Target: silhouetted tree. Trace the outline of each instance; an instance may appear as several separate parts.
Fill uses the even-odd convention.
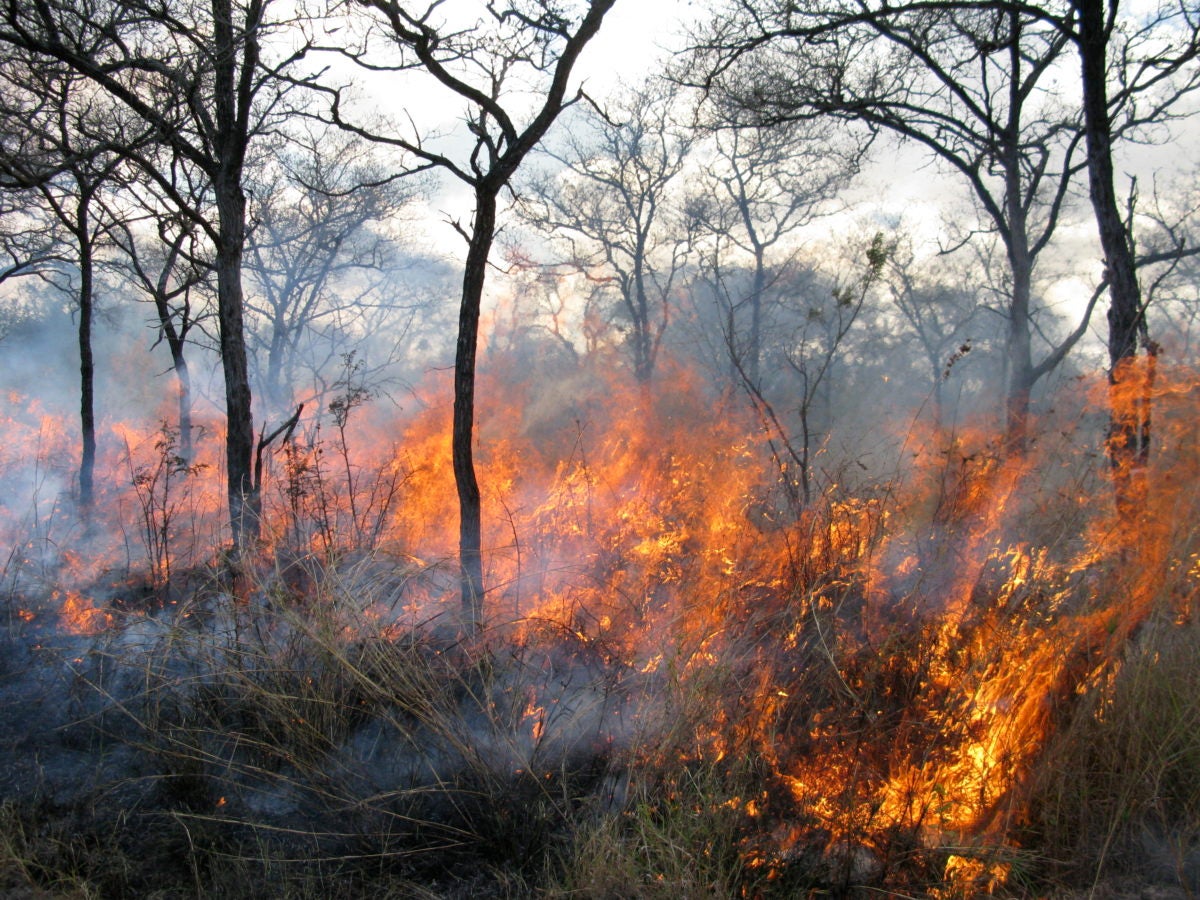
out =
[[[48,65],[61,64],[88,79],[206,177],[213,204],[199,208],[175,191],[169,174],[160,168],[161,154],[129,154],[183,213],[193,219],[213,243],[218,299],[218,322],[226,408],[226,468],[231,527],[235,554],[259,533],[259,500],[253,476],[254,430],[243,321],[242,259],[246,228],[246,199],[243,180],[249,145],[284,115],[285,83],[274,77],[289,60],[264,60],[263,45],[287,23],[268,17],[273,0],[190,0],[170,4],[141,0],[96,5],[77,0],[48,0],[34,4],[6,3],[0,16],[0,42],[22,50]]]
[[[258,349],[266,395],[276,408],[291,406],[302,349],[320,347],[319,358],[311,362],[315,373],[352,350],[353,335],[362,334],[368,313],[383,306],[398,306],[396,276],[401,265],[396,230],[404,206],[413,200],[417,183],[388,174],[362,139],[341,131],[295,129],[273,163],[260,167],[250,175],[250,186],[257,199],[248,246],[250,339]]]
[[[435,167],[452,175],[470,189],[475,204],[470,225],[455,224],[467,243],[458,323],[455,365],[452,452],[460,515],[459,543],[462,605],[469,629],[481,627],[484,595],[481,498],[473,457],[477,347],[480,315],[489,257],[495,237],[500,194],[563,110],[583,96],[570,91],[570,77],[580,54],[598,30],[616,0],[588,0],[575,18],[551,0],[527,0],[486,6],[486,19],[471,26],[439,19],[440,2],[417,9],[397,0],[363,0],[400,56],[396,70],[422,74],[455,101],[466,105],[467,145],[437,150],[421,133],[396,130],[385,135],[349,121],[343,114],[341,92],[330,88],[333,119],[347,129],[406,150],[424,167]],[[386,63],[342,49],[375,69]]]
[[[136,148],[146,140],[144,129],[129,128],[106,97],[94,98],[86,81],[63,64],[41,64],[24,49],[7,47],[8,64],[3,78],[4,132],[21,136],[4,149],[6,161],[0,166],[12,184],[25,184],[34,188],[46,213],[55,221],[60,238],[53,270],[29,258],[23,265],[40,267],[55,287],[72,298],[79,360],[79,405],[81,448],[77,478],[79,507],[87,514],[93,503],[96,450],[95,361],[92,334],[95,312],[95,287],[99,254],[114,223],[102,201],[102,192],[112,191],[126,151]]]
[[[1200,87],[1200,9],[1185,0],[1161,6],[1147,16],[1121,16],[1119,0],[1071,0],[1068,11],[1057,13],[1062,32],[1074,38],[1080,61],[1084,123],[1086,127],[1089,193],[1104,257],[1104,279],[1109,291],[1108,332],[1109,373],[1111,389],[1109,441],[1110,460],[1115,471],[1118,505],[1128,511],[1136,501],[1128,495],[1127,474],[1147,460],[1150,440],[1150,399],[1148,395],[1158,346],[1148,333],[1137,270],[1138,264],[1131,210],[1125,215],[1115,185],[1114,144],[1125,137],[1143,134],[1147,128],[1161,126],[1177,109],[1179,101]],[[1133,363],[1141,348],[1149,356],[1146,387],[1140,391],[1132,390],[1139,376]]]
[[[835,198],[857,173],[865,143],[837,139],[828,123],[806,122],[761,129],[722,128],[717,121],[700,178],[693,180],[687,210],[695,220],[701,246],[701,267],[725,316],[723,344],[754,386],[761,388],[760,370],[764,329],[774,281],[787,278],[801,246],[791,237],[823,215],[841,207]],[[743,265],[749,269],[741,279]]]
[[[156,184],[143,176],[121,200],[136,214],[119,223],[112,237],[122,253],[112,264],[154,304],[157,339],[154,344],[165,343],[170,354],[177,387],[178,456],[187,464],[193,453],[192,380],[186,348],[196,342],[195,334],[203,333],[204,323],[215,316],[215,291],[212,247],[194,220],[177,212],[158,190]],[[183,161],[177,160],[170,168],[174,195],[187,197],[196,208],[204,204],[204,178],[196,179]],[[217,340],[204,333],[204,344],[215,347]]]
[[[1022,445],[1033,384],[1055,367],[1086,330],[1085,322],[1035,363],[1032,350],[1033,276],[1037,259],[1050,243],[1067,200],[1070,183],[1083,164],[1077,151],[1084,135],[1077,116],[1047,89],[1051,74],[1064,57],[1069,40],[1057,27],[1015,7],[916,3],[817,3],[804,5],[749,0],[736,6],[742,14],[720,19],[702,39],[696,79],[737,124],[759,126],[833,116],[918,143],[966,180],[989,228],[1003,241],[1012,278],[1007,314],[1010,381],[1007,392],[1007,429],[1013,447]]]

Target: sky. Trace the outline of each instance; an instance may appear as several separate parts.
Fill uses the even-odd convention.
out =
[[[954,215],[966,212],[964,184],[959,176],[931,162],[927,153],[915,146],[899,147],[886,138],[876,145],[876,159],[849,194],[856,207],[829,225],[830,231],[842,228],[851,232],[902,214],[904,227],[927,254],[935,254],[944,230],[943,219],[949,208]],[[697,0],[617,0],[596,38],[585,49],[576,68],[576,84],[584,84],[589,94],[600,99],[625,84],[637,84],[650,72],[660,70],[670,50],[684,44],[687,27],[706,15],[712,7]],[[466,246],[449,223],[469,220],[473,201],[467,187],[445,176],[423,213],[424,231],[432,244],[453,257],[461,257]],[[1065,222],[1060,235],[1080,275],[1062,278],[1049,292],[1047,298],[1070,317],[1085,304],[1098,262],[1093,233],[1088,228],[1068,229]],[[398,89],[393,76],[383,83],[384,106],[394,102],[425,128],[430,121],[439,121],[449,133],[461,127],[462,102],[425,87],[413,91]],[[1126,161],[1126,168],[1139,168],[1146,186],[1150,165],[1169,166],[1177,161],[1185,142],[1176,141],[1172,147],[1143,151]],[[456,3],[455,10],[469,8]],[[1063,268],[1062,258],[1054,266]]]

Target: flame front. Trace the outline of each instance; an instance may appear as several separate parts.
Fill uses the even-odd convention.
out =
[[[904,866],[916,847],[933,850],[949,893],[989,890],[1008,876],[1003,854],[1026,815],[1026,781],[1061,706],[1114,669],[1124,640],[1157,609],[1189,617],[1200,569],[1194,522],[1199,384],[1194,373],[1160,366],[1154,389],[1160,450],[1142,485],[1134,529],[1115,515],[1101,453],[1080,454],[1074,427],[1047,421],[1035,448],[1005,455],[987,435],[907,434],[900,477],[864,472],[855,484],[832,478],[819,500],[799,509],[788,499],[787,478],[760,423],[729,402],[716,410],[696,378],[677,370],[656,390],[611,381],[548,412],[517,392],[510,407],[492,406],[480,428],[479,479],[485,492],[488,621],[518,631],[550,622],[628,676],[639,693],[631,754],[642,761],[723,767],[750,764],[767,769],[762,792],[733,803],[755,826],[743,844],[747,864],[775,870],[816,853],[833,867]],[[453,561],[456,517],[442,382],[429,386],[425,410],[399,426],[364,414],[351,419],[341,450],[312,423],[275,457],[265,508],[265,558],[367,549],[411,559],[428,570]],[[134,590],[111,575],[136,544],[159,603],[178,595],[174,579],[198,570],[220,538],[219,429],[209,428],[191,460],[179,460],[168,428],[111,423],[109,486],[79,542],[90,549],[54,561],[60,583],[108,584],[111,599]],[[9,397],[8,428],[48,459],[62,459],[72,451],[62,424],[42,419],[26,397]],[[54,594],[65,630],[86,635],[114,626],[120,618],[73,587]],[[454,598],[414,586],[393,616],[425,621]],[[545,697],[529,695],[519,716],[536,746],[549,722]],[[49,507],[33,511],[35,533],[53,529]],[[10,536],[31,524],[4,507]]]

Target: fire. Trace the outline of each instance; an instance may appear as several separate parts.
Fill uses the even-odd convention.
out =
[[[97,607],[91,600],[72,590],[64,592],[54,591],[51,599],[60,603],[60,627],[69,634],[89,636],[102,632],[113,624],[114,618],[111,612]]]
[[[531,690],[522,715],[523,720],[529,725],[532,742],[535,747],[541,742],[545,732],[547,714],[545,706],[539,703],[535,693]]]
[[[903,476],[886,484],[833,482],[816,502],[796,509],[760,423],[731,402],[709,418],[694,413],[714,406],[697,377],[678,370],[659,392],[611,381],[602,394],[544,399],[538,413],[561,427],[531,420],[533,403],[491,407],[480,427],[479,480],[484,487],[489,620],[517,631],[550,622],[663,701],[644,704],[637,727],[651,733],[667,715],[687,710],[696,729],[639,750],[714,767],[750,759],[767,770],[773,788],[730,801],[767,835],[745,843],[748,864],[780,871],[811,848],[828,864],[867,872],[893,859],[902,840],[940,854],[940,878],[961,894],[990,892],[1009,876],[1004,856],[1024,815],[1027,780],[1061,704],[1111,671],[1125,639],[1168,597],[1181,621],[1194,614],[1200,559],[1177,486],[1193,481],[1199,452],[1196,374],[1160,364],[1153,385],[1139,381],[1138,403],[1152,386],[1162,451],[1142,495],[1135,529],[1115,518],[1100,454],[1082,464],[1069,429],[1020,455],[1005,454],[985,431],[906,436]],[[370,549],[410,561],[409,572],[453,571],[457,523],[443,374],[421,393],[422,409],[400,424],[357,411],[348,418],[344,446],[313,418],[268,459],[263,557],[348,559],[351,551]],[[137,557],[154,596],[169,597],[177,580],[204,568],[222,528],[218,428],[208,427],[193,459],[181,460],[169,425],[112,421],[103,466],[111,473],[82,552],[56,555],[74,585],[53,594],[63,630],[90,636],[119,624],[107,602],[90,598],[82,585],[112,584],[121,557]],[[33,413],[8,410],[8,425],[56,460],[71,456],[65,428]],[[414,577],[396,587],[402,604],[374,615],[425,622],[450,599]],[[542,742],[555,717],[544,696],[531,692],[514,707],[534,746]],[[305,597],[305,575],[284,572],[272,603]],[[38,507],[39,528],[53,528],[51,511]],[[4,510],[10,533],[28,524]]]

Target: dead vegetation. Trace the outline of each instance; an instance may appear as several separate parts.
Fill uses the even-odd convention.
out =
[[[1200,692],[1196,680],[1197,503],[1189,408],[1177,390],[1157,420],[1165,446],[1148,475],[1142,526],[1134,535],[1115,530],[1098,461],[1067,452],[1076,435],[1046,436],[1028,458],[1001,460],[984,440],[931,445],[890,480],[837,486],[790,522],[750,463],[749,446],[721,429],[674,443],[622,439],[556,468],[543,501],[509,502],[509,544],[496,539],[488,629],[464,638],[453,567],[391,550],[405,521],[417,519],[427,472],[411,468],[377,549],[325,551],[319,528],[311,550],[281,541],[235,583],[221,567],[171,566],[171,583],[118,597],[97,586],[68,611],[63,562],[5,573],[9,589],[3,673],[4,783],[0,876],[9,897],[617,897],[976,896],[1123,896],[1134,881],[1169,896],[1200,889]]]

